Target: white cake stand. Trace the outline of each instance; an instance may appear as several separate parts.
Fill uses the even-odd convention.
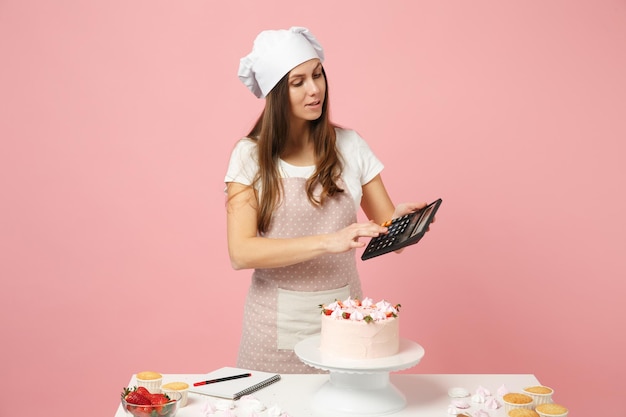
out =
[[[294,348],[296,355],[306,364],[315,368],[329,371],[329,379],[314,395],[312,402],[313,409],[322,413],[334,416],[378,416],[397,412],[406,406],[406,397],[389,381],[389,373],[410,368],[418,364],[425,352],[422,346],[412,341],[405,339],[401,339],[399,352],[395,355],[389,357],[363,360],[353,360],[334,357],[323,353],[319,350],[320,336],[316,335],[301,341]]]

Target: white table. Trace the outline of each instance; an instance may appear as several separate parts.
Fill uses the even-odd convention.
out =
[[[540,384],[533,374],[424,374],[390,374],[390,381],[406,398],[406,406],[400,411],[386,415],[394,417],[407,417],[432,416],[451,417],[447,412],[451,399],[448,395],[448,389],[455,387],[463,387],[473,395],[480,385],[497,396],[497,389],[503,385],[511,392],[520,391],[523,387]],[[324,374],[283,374],[281,380],[252,394],[267,406],[277,405],[292,417],[341,417],[342,413],[321,413],[313,408],[311,402],[317,390],[328,381],[329,376]],[[202,411],[207,401],[214,403],[220,400],[216,398],[190,393],[187,406],[179,410],[176,417],[204,417]],[[191,383],[203,379],[198,374],[164,374],[164,383],[170,381],[182,381]],[[503,407],[496,410],[486,410],[491,417],[506,417]],[[471,398],[467,398],[471,405],[470,412],[481,408],[480,404],[471,403]],[[114,417],[126,417],[120,405]],[[137,385],[133,376],[129,382],[129,386]]]

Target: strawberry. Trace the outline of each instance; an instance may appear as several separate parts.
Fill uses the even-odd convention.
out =
[[[387,312],[386,315],[388,318],[391,317],[397,317],[397,314],[394,312]],[[394,307],[397,312],[399,312],[401,306],[400,304],[396,304]]]
[[[167,403],[170,402],[170,401],[169,397],[165,394],[152,394],[150,397],[151,404],[154,405],[162,405]]]
[[[138,387],[134,390],[138,393],[142,395],[147,398],[150,398],[151,394],[152,395],[147,388],[143,387]]]
[[[127,403],[137,405],[151,405],[151,401],[147,398],[136,392],[130,392],[125,398]]]
[[[162,415],[166,414],[168,410],[168,407],[164,407],[164,405],[170,402],[170,400],[168,396],[164,394],[153,394],[150,398],[151,403],[154,407],[154,410],[158,413],[156,414]]]
[[[348,312],[343,312],[342,315],[343,319],[349,319],[351,314]]]
[[[124,388],[124,390],[122,393],[122,398],[124,398],[127,403],[137,405],[150,405],[151,403],[149,398],[137,391],[136,387],[132,389]]]

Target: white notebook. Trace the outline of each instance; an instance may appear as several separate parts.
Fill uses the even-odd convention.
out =
[[[192,385],[188,390],[191,392],[212,396],[236,400],[245,395],[250,394],[279,380],[281,375],[277,374],[233,367],[224,367],[203,375],[199,375],[200,379],[196,382],[209,381],[222,378],[250,373],[252,376],[235,379],[225,381],[215,382],[203,385],[195,386]]]

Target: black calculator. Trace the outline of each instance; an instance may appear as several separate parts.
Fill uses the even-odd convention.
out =
[[[383,225],[388,227],[388,232],[371,239],[364,252],[361,257],[363,261],[387,253],[391,252],[410,245],[416,244],[425,234],[443,199],[439,199],[419,210],[415,211],[394,219]]]

